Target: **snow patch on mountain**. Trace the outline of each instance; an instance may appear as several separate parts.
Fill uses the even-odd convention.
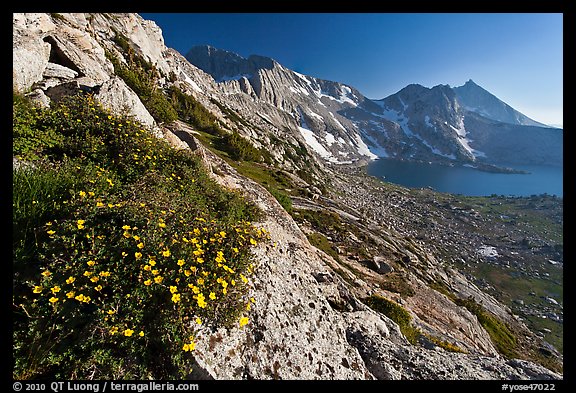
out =
[[[352,137],[354,137],[355,145],[357,146],[357,150],[359,154],[369,157],[369,158],[374,160],[379,158],[379,156],[371,152],[367,145],[363,141],[358,134],[356,134]]]
[[[335,143],[335,138],[333,134],[329,133],[327,133],[325,139],[327,144],[330,146],[334,143]]]
[[[337,125],[343,130],[347,132],[348,131],[337,118],[336,118],[332,112],[329,112],[336,124]]]
[[[369,146],[369,149],[371,153],[377,156],[377,158],[388,158],[390,157],[385,148],[380,145],[374,138],[369,135],[365,134],[363,134],[364,139],[366,139],[370,142],[371,146]]]
[[[243,73],[244,74],[240,74],[231,76],[222,76],[222,77],[217,79],[216,82],[219,83],[229,81],[238,80],[244,77],[249,79],[250,77],[251,79],[252,75]]]
[[[467,137],[467,132],[462,121],[457,128],[452,125],[444,122],[457,133],[458,137],[458,141],[475,159],[479,157],[486,157],[485,153],[475,149],[470,146],[470,142],[473,142]]]
[[[318,141],[317,137],[314,132],[306,128],[299,126],[298,128],[306,143],[310,147],[323,158],[331,162],[337,161],[328,150],[326,150],[324,146]]]
[[[319,119],[320,121],[324,121],[324,118],[318,114],[312,111],[308,112],[308,115],[315,118]]]

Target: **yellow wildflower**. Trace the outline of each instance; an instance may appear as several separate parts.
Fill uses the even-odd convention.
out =
[[[143,337],[144,336],[144,332],[142,331],[140,331],[139,334],[140,337]]]
[[[216,294],[213,292],[212,291],[209,295],[209,297],[211,300],[215,300],[216,298]]]
[[[110,276],[111,273],[108,271],[102,271],[104,272],[100,272],[100,276],[102,277],[106,277]]]
[[[144,285],[148,286],[152,284],[152,282],[149,278],[148,280],[144,281]]]
[[[132,235],[128,232],[126,230],[123,234],[124,237],[126,238],[130,238],[131,236]]]
[[[85,197],[86,196],[86,192],[82,191],[80,191],[79,194],[81,197]]]
[[[184,270],[184,273],[187,277],[191,275],[191,271],[189,270]]]
[[[46,270],[40,274],[43,275],[41,276],[47,277],[51,275],[51,272],[47,270]]]
[[[87,262],[87,265],[91,267],[92,267],[97,263],[93,260],[91,260]]]
[[[220,232],[219,233],[222,238],[224,238],[226,237],[226,232],[222,231]]]
[[[136,259],[141,259],[142,257],[142,253],[138,252],[137,252],[134,254]]]
[[[172,295],[172,299],[171,300],[175,303],[179,302],[180,300],[180,294],[178,294],[176,293]]]
[[[117,333],[118,331],[118,327],[115,326],[111,328],[109,332],[113,335]]]
[[[250,243],[255,246],[256,245],[257,245],[256,239],[255,241],[253,238],[250,238]]]
[[[54,230],[51,230],[47,231],[48,236],[49,235],[52,235],[56,233]]]
[[[134,235],[133,238],[135,241],[139,241],[140,239],[141,238],[137,235]],[[142,246],[143,248],[143,243]]]
[[[175,286],[170,286],[169,288],[171,293],[173,294],[177,292],[177,287]]]
[[[104,207],[105,205],[105,204],[99,201],[97,201],[96,206],[99,207]]]
[[[159,227],[164,228],[166,227],[166,224],[164,222],[160,222],[159,225]]]
[[[98,276],[94,276],[90,278],[90,281],[94,283],[98,282],[99,281],[99,277]]]
[[[54,303],[58,302],[59,299],[54,297],[51,297],[49,300],[49,302]]]
[[[145,265],[143,269],[146,271],[150,271],[151,269],[150,265]]]
[[[245,282],[245,284],[248,283],[248,279],[242,274],[240,274],[240,277],[244,284]]]
[[[62,289],[58,286],[53,286],[55,287],[51,288],[52,293],[55,294],[57,293]]]
[[[112,315],[116,313],[116,311],[111,309],[112,310],[108,310],[107,313],[110,315]]]
[[[134,331],[135,330],[127,329],[123,332],[125,336],[129,337],[133,335]]]
[[[241,327],[248,324],[249,323],[249,319],[247,317],[243,317],[241,318],[240,318],[239,322],[239,326]]]
[[[71,292],[66,293],[66,296],[71,299],[74,298],[75,294],[75,292],[73,291],[69,291]]]
[[[162,255],[165,257],[169,257],[170,255],[170,251],[168,249],[164,251],[163,250]]]
[[[160,283],[161,283],[163,279],[162,276],[156,276],[154,279],[155,282],[159,284]]]
[[[179,259],[177,263],[179,266],[183,266],[185,263],[186,262],[182,259]]]
[[[198,325],[201,325],[202,324],[202,320],[198,317],[197,316],[196,320],[195,320]]]
[[[158,275],[159,274],[159,270],[155,269],[153,270],[152,271],[153,276],[154,275]]]
[[[88,271],[86,271],[82,274],[87,277],[88,277],[92,275],[92,272]]]
[[[149,262],[150,266],[154,266],[156,265],[156,261],[154,259],[150,259]]]
[[[102,285],[99,285],[95,287],[96,292],[97,291],[101,291],[103,289]]]
[[[122,225],[122,229],[126,231],[131,229],[132,228],[128,225],[124,225],[123,227]]]
[[[43,287],[39,286],[35,286],[33,290],[33,293],[41,293],[43,289]]]
[[[207,304],[205,301],[205,298],[203,294],[201,292],[199,295],[198,293],[197,300],[198,306],[202,308],[205,308]]]

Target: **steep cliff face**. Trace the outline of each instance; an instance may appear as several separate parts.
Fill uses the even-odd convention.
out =
[[[13,87],[30,95],[43,105],[79,90],[92,92],[97,100],[114,112],[132,115],[178,148],[193,149],[201,155],[211,176],[223,186],[240,191],[264,212],[260,225],[272,233],[272,244],[260,246],[256,251],[257,265],[251,292],[256,301],[250,316],[251,323],[243,329],[205,330],[195,352],[196,372],[190,377],[224,379],[529,379],[562,378],[557,374],[531,362],[506,359],[498,354],[488,334],[474,315],[428,285],[431,280],[442,281],[463,297],[476,299],[492,312],[505,320],[513,318],[509,310],[457,272],[449,269],[416,244],[391,229],[386,230],[368,217],[347,213],[350,222],[359,222],[389,254],[389,263],[405,276],[416,294],[406,297],[382,288],[381,275],[350,258],[347,265],[311,245],[303,230],[265,188],[243,176],[194,137],[195,130],[181,122],[158,124],[132,89],[115,72],[106,50],[127,61],[114,38],[117,32],[123,35],[134,52],[143,57],[160,71],[158,90],[175,85],[194,97],[216,116],[228,131],[238,129],[263,147],[272,146],[272,136],[285,142],[270,151],[282,169],[295,172],[307,165],[288,155],[295,145],[313,145],[325,160],[338,162],[372,156],[358,133],[350,132],[358,121],[338,113],[365,107],[359,112],[378,111],[379,107],[348,86],[319,80],[297,74],[268,59],[262,58],[239,59],[236,68],[216,69],[221,78],[243,74],[239,79],[218,82],[175,51],[165,47],[160,28],[134,14],[13,14]],[[447,339],[467,353],[450,352],[433,343],[411,345],[395,321],[365,305],[366,299],[375,294],[388,297],[405,307],[419,328],[430,335]],[[339,188],[363,188],[362,181],[332,172],[319,159],[312,159],[309,169],[315,166]],[[431,95],[458,109],[451,92],[442,87],[428,93],[416,86],[404,93]],[[340,212],[352,203],[326,197],[323,202]],[[396,123],[376,116],[390,135],[403,132]],[[241,127],[224,108],[231,108],[239,113],[246,124]],[[447,146],[443,154],[469,154],[459,146]],[[400,99],[388,102],[389,110],[406,111]],[[417,101],[408,109],[416,116],[420,113]],[[316,209],[321,208],[312,200],[302,202]]]

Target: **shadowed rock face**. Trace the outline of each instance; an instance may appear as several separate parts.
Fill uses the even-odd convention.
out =
[[[441,268],[442,263],[413,244],[394,231],[383,231],[381,226],[371,227],[366,217],[349,217],[366,220],[366,229],[378,234],[406,266],[418,267],[419,274],[404,269],[417,294],[408,300],[399,298],[422,329],[452,337],[470,353],[451,353],[429,344],[428,348],[410,345],[394,321],[362,304],[362,299],[380,290],[369,280],[396,273],[400,267],[379,260],[380,273],[357,265],[363,278],[343,269],[337,261],[311,245],[299,226],[267,190],[238,173],[195,139],[193,128],[181,122],[158,126],[138,97],[113,71],[113,67],[104,54],[105,49],[122,56],[113,40],[115,30],[125,35],[134,50],[175,80],[158,79],[158,89],[175,85],[192,95],[217,117],[227,131],[237,129],[257,146],[267,148],[281,168],[294,171],[301,169],[329,173],[321,159],[311,157],[304,165],[295,157],[308,142],[299,127],[311,131],[326,151],[324,159],[355,160],[372,157],[362,149],[370,142],[398,155],[417,153],[423,156],[429,147],[416,137],[408,137],[406,126],[415,131],[430,123],[439,128],[437,140],[430,129],[426,137],[441,153],[467,155],[450,138],[450,129],[442,126],[441,120],[460,122],[462,113],[453,91],[445,86],[429,89],[416,85],[411,85],[381,105],[364,97],[352,87],[297,74],[264,57],[253,56],[248,59],[207,47],[198,51],[207,55],[206,72],[191,64],[176,51],[166,48],[159,27],[135,14],[64,14],[56,20],[48,14],[13,14],[13,86],[20,91],[32,91],[46,106],[57,91],[65,95],[70,86],[92,91],[97,99],[114,112],[134,116],[179,149],[189,149],[200,155],[212,177],[225,187],[238,190],[260,207],[264,214],[259,224],[272,233],[274,245],[261,245],[255,251],[257,263],[251,295],[257,300],[250,314],[250,324],[242,328],[205,330],[195,352],[196,371],[193,378],[214,379],[541,379],[562,377],[534,363],[517,360],[508,361],[496,354],[488,335],[472,314],[425,284],[426,278],[440,276],[460,293],[477,299],[498,316],[508,316],[508,310],[461,275]],[[217,103],[233,110],[250,125],[240,128]],[[334,181],[342,188],[362,189],[363,185],[346,178]],[[243,78],[218,83],[207,72],[214,73],[222,78],[247,73]],[[414,143],[413,150],[401,150],[402,140]]]

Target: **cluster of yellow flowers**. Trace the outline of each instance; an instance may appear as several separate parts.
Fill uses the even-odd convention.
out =
[[[68,300],[97,307],[101,316],[100,327],[114,337],[144,337],[144,330],[137,328],[140,324],[130,313],[133,309],[142,307],[160,294],[182,319],[193,314],[196,327],[208,321],[219,311],[238,303],[244,313],[250,312],[254,298],[246,300],[247,285],[254,268],[248,257],[249,249],[258,245],[258,241],[270,238],[268,232],[245,221],[223,227],[221,223],[203,217],[187,218],[171,209],[157,210],[150,203],[139,201],[112,201],[88,189],[76,192],[74,197],[86,206],[83,216],[70,220],[46,223],[45,228],[49,241],[72,241],[75,255],[57,271],[43,270],[40,285],[33,285],[32,292],[46,296],[55,309]],[[112,226],[99,222],[95,217],[112,209],[136,208],[144,219],[136,226],[126,222]],[[104,190],[116,184],[115,178],[103,168],[96,166],[95,177],[104,195],[111,195]],[[117,253],[101,255],[99,250],[110,246],[110,242],[117,244]],[[183,345],[182,351],[193,351],[197,345],[191,336]],[[123,287],[127,277],[143,285],[131,286],[131,293],[126,293]],[[154,154],[134,154],[133,159],[148,160],[161,158]],[[247,325],[250,318],[241,314],[236,321],[239,327]],[[175,183],[181,180],[180,176],[173,173],[166,179]]]

